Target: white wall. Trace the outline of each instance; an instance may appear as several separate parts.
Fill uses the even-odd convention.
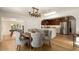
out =
[[[79,9],[75,9],[73,10],[66,11],[58,13],[57,13],[53,15],[43,17],[46,19],[47,18],[53,18],[58,17],[71,15],[75,17],[76,19],[76,33],[79,34]]]
[[[33,17],[27,16],[29,17],[26,17],[24,24],[24,28],[26,29],[24,29],[26,33],[28,30],[29,29],[34,29],[35,28],[40,29],[41,27],[41,23],[42,17]]]

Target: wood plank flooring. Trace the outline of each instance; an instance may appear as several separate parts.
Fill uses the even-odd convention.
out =
[[[79,49],[79,48],[73,48],[73,37],[70,35],[58,35],[53,39],[51,39],[51,48],[48,44],[44,44],[42,47],[38,48],[34,48],[30,50],[30,47],[26,46],[27,45],[23,46],[22,45],[21,51],[78,51]],[[11,36],[7,35],[6,36],[5,35],[0,43],[0,51],[16,51],[16,46],[15,39],[10,37]]]

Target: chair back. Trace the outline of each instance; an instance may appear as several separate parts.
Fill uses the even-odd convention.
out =
[[[33,39],[31,43],[32,47],[41,47],[43,43],[42,38],[43,40],[42,35],[43,34],[39,31],[35,31],[37,32],[31,33],[32,39]]]
[[[44,36],[45,40],[50,40],[51,39],[52,31],[50,30],[44,30]]]

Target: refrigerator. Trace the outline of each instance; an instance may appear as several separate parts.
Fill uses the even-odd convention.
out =
[[[67,34],[67,22],[60,22],[60,26],[61,26],[60,30],[60,34]]]

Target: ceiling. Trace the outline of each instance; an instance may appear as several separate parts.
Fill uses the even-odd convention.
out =
[[[13,15],[11,14],[16,15],[14,14],[24,16],[26,11],[26,14],[29,14],[27,13],[33,9],[30,7],[0,7],[0,11],[1,15],[2,13],[7,14]],[[79,9],[78,7],[35,7],[38,8],[41,14],[43,14],[55,11],[58,13],[60,12],[72,10],[77,9]]]

